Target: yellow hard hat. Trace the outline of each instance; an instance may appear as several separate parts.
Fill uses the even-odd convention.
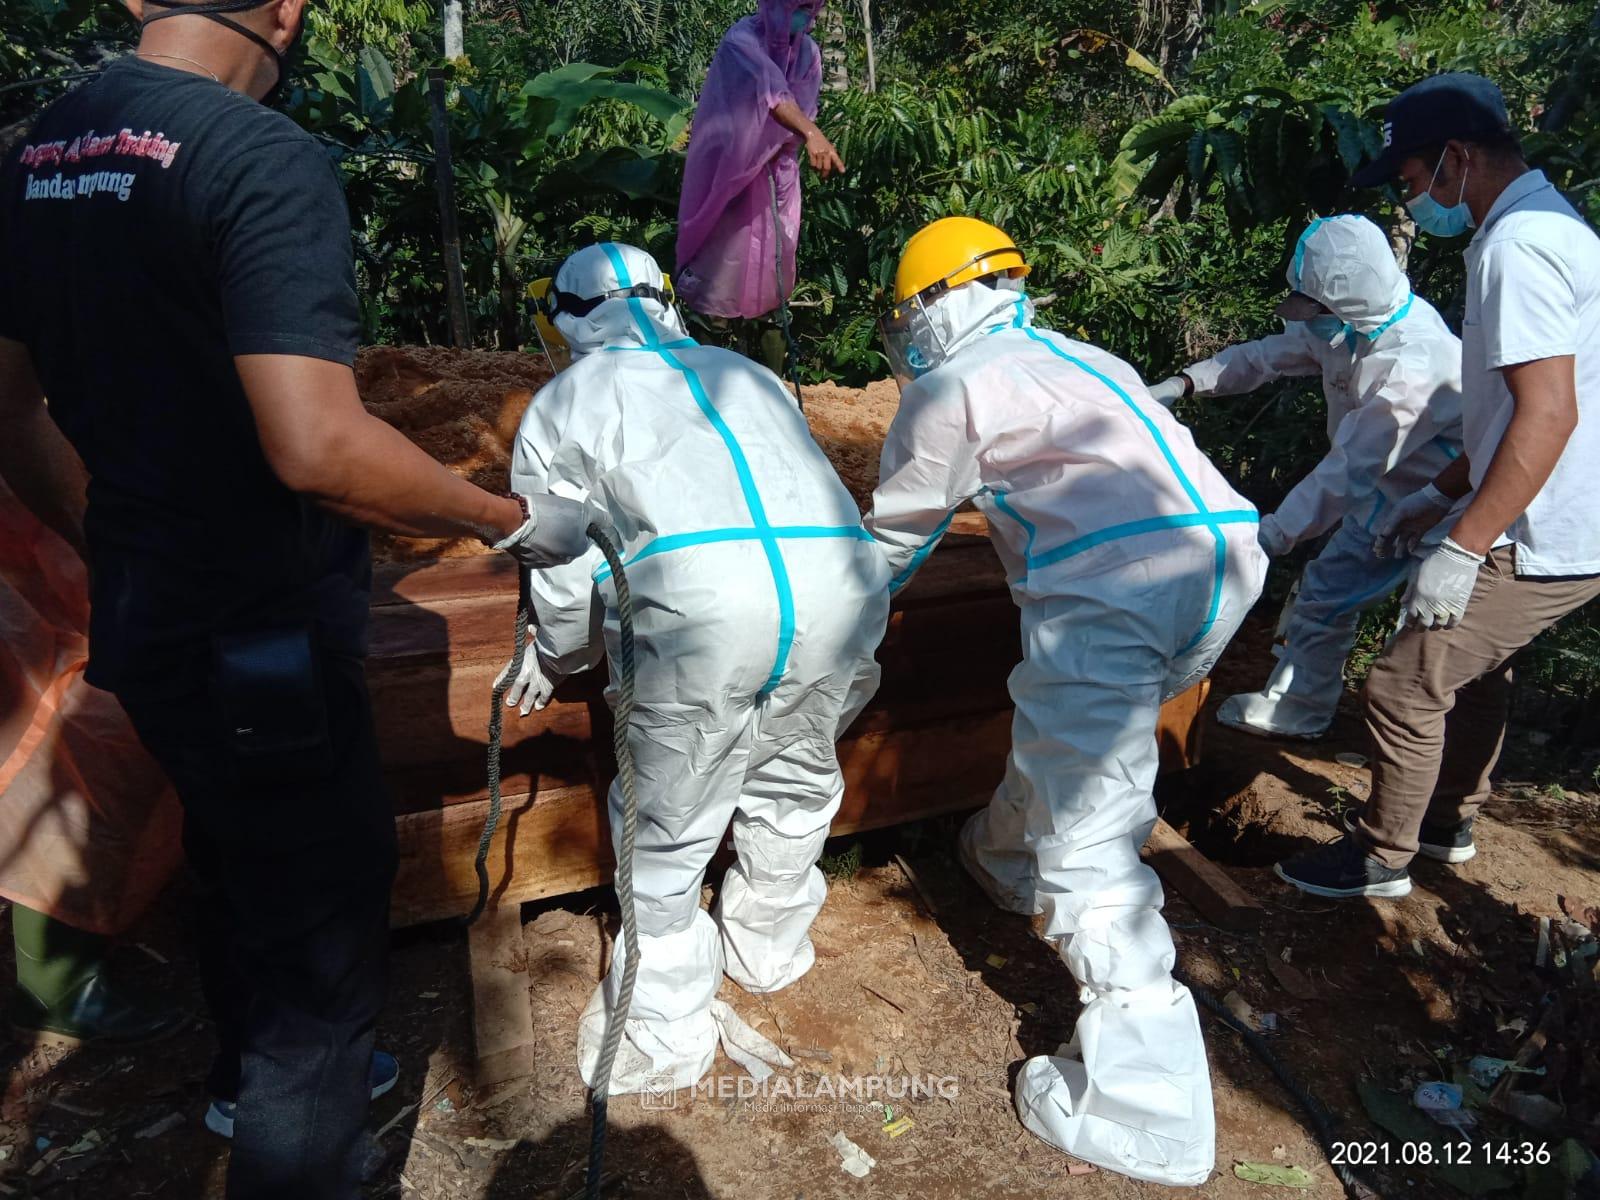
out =
[[[901,303],[932,288],[943,291],[989,275],[1003,272],[1013,278],[1026,277],[1029,268],[1013,240],[996,226],[971,217],[955,216],[934,221],[920,230],[907,242],[898,265],[895,282],[895,303]]]
[[[530,301],[529,309],[538,333],[547,350],[566,349],[567,345],[563,336],[550,320],[548,314],[548,298],[553,285],[553,277],[545,277],[535,280],[526,286],[526,294]]]

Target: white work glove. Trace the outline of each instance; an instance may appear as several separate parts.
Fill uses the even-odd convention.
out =
[[[544,493],[520,497],[528,504],[528,517],[516,531],[494,545],[494,549],[507,551],[523,568],[538,569],[564,564],[586,553],[590,545],[586,532],[588,526],[603,516],[593,504]]]
[[[1400,501],[1379,524],[1375,532],[1374,553],[1379,558],[1407,557],[1414,553],[1423,536],[1448,514],[1454,503],[1430,482],[1421,490]]]
[[[1171,409],[1176,402],[1190,394],[1192,390],[1192,382],[1185,376],[1180,374],[1162,381],[1149,387],[1150,395],[1165,408]]]
[[[519,672],[510,682],[504,697],[507,707],[520,708],[520,714],[525,717],[532,711],[546,708],[551,699],[554,688],[561,677],[542,661],[534,643],[534,631],[530,629]],[[497,688],[508,679],[513,664],[509,661],[495,679],[492,686]]]
[[[1294,547],[1295,541],[1281,528],[1274,514],[1269,514],[1261,518],[1258,528],[1258,541],[1264,552],[1270,557],[1282,556]]]
[[[1406,620],[1426,628],[1450,628],[1461,618],[1467,606],[1485,556],[1467,550],[1447,536],[1440,545],[1423,557],[1403,600],[1403,611]]]

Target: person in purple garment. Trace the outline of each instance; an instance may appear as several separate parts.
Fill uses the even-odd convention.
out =
[[[710,67],[695,116],[680,201],[676,285],[678,298],[697,312],[713,318],[756,318],[776,310],[794,288],[801,203],[797,149],[803,145],[810,163],[823,178],[845,167],[835,147],[815,123],[821,76],[821,54],[810,34],[825,0],[760,0],[757,13],[737,21],[724,37]]]

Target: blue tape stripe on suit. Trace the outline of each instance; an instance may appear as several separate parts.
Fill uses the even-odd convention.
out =
[[[625,562],[627,566],[651,557],[701,545],[720,544],[762,540],[763,532],[751,527],[734,527],[658,537],[647,543]],[[860,526],[779,526],[771,528],[770,535],[779,540],[807,540],[841,538],[872,542],[872,536]],[[611,578],[610,566],[602,566],[594,577],[597,583]]]
[[[697,372],[683,363],[658,338],[638,297],[629,297],[628,305],[646,345],[682,376],[696,404],[722,440],[731,459],[753,524],[752,532],[762,544],[774,582],[779,609],[779,630],[774,665],[759,694],[767,695],[777,687],[785,671],[796,631],[796,612],[792,586],[779,544],[767,515],[747,460],[733,433],[711,400]],[[603,248],[618,278],[619,285],[625,288],[633,285],[620,249],[613,243],[602,243]]]
[[[1210,632],[1219,614],[1223,583],[1226,573],[1226,539],[1219,524],[1206,507],[1201,496],[1183,471],[1156,425],[1119,384],[1082,360],[1070,354],[1030,327],[1022,330],[1032,340],[1042,345],[1053,354],[1095,378],[1114,393],[1142,423],[1156,444],[1180,485],[1196,508],[1196,516],[1202,518],[1198,523],[1209,529],[1215,540],[1215,568],[1211,598],[1206,618],[1197,632],[1180,650],[1180,654],[1192,649]]]

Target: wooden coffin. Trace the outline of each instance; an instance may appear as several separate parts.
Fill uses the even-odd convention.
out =
[[[396,808],[401,861],[394,896],[394,920],[403,926],[469,911],[477,889],[473,863],[488,804],[485,771],[488,707],[493,677],[510,656],[517,587],[511,559],[496,555],[380,567],[374,594],[370,677],[384,762]],[[986,800],[1002,777],[1012,717],[1005,679],[1020,657],[1018,616],[979,516],[965,513],[956,529],[897,600],[879,657],[884,669],[881,691],[839,745],[848,791],[832,833],[845,834],[974,807]],[[605,677],[599,669],[565,682],[546,711],[505,721],[503,740],[504,816],[490,861],[493,903],[508,904],[572,892],[609,881],[612,864],[603,800],[613,769],[609,712],[600,696]],[[1204,683],[1165,706],[1159,733],[1163,769],[1181,769],[1197,759]]]

